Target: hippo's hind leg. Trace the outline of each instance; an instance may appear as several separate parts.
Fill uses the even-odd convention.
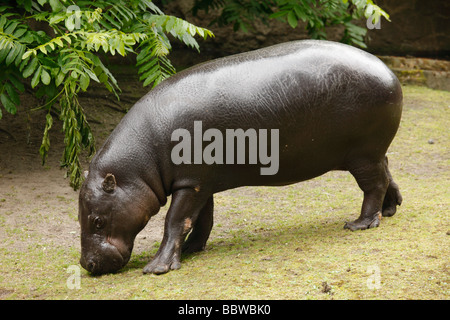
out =
[[[392,216],[396,213],[397,205],[401,205],[402,201],[402,197],[399,190],[398,185],[394,182],[392,177],[388,168],[388,160],[385,156],[385,169],[388,177],[389,183],[385,196],[383,203],[382,210],[382,215],[386,217]]]
[[[183,253],[191,253],[201,251],[205,249],[206,243],[208,239],[213,226],[213,210],[214,206],[213,201],[213,195],[207,201],[205,205],[201,210],[198,217],[194,223],[192,231],[185,242],[182,249]]]
[[[356,180],[359,186],[364,193],[364,197],[360,217],[352,222],[347,222],[344,227],[353,231],[358,230],[362,230],[379,226],[382,213],[383,202],[389,185],[389,178],[386,170],[385,159],[377,159],[379,160],[367,159],[362,159],[355,161],[349,166],[349,170]]]

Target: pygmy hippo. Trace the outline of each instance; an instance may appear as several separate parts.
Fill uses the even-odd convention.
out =
[[[402,111],[402,91],[398,79],[378,58],[359,49],[335,42],[307,40],[291,42],[207,62],[185,70],[164,81],[138,101],[124,117],[92,160],[79,195],[79,220],[81,227],[81,265],[94,275],[118,271],[128,263],[136,236],[167,201],[171,194],[171,203],[166,216],[162,242],[155,256],[143,269],[144,273],[161,274],[180,267],[180,253],[203,250],[213,225],[213,195],[227,189],[255,185],[278,186],[295,183],[319,176],[331,170],[347,170],[353,175],[364,194],[361,213],[357,220],[344,224],[349,230],[361,230],[379,226],[381,216],[392,216],[403,199],[389,171],[386,152],[398,129]]]

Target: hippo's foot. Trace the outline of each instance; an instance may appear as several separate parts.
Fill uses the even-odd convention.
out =
[[[388,188],[383,202],[382,211],[382,215],[385,217],[389,217],[393,216],[396,212],[397,208],[397,205],[401,205],[402,201],[402,197],[400,193],[399,189],[395,182],[391,181]]]
[[[143,272],[145,274],[163,274],[168,272],[171,270],[175,270],[180,269],[181,265],[179,254],[174,253],[166,255],[164,254],[158,254],[144,267]]]
[[[197,239],[191,235],[184,243],[182,247],[182,250],[183,254],[189,254],[197,252],[202,251],[204,250],[206,246],[206,242],[201,239]]]
[[[183,245],[182,252],[185,254],[189,254],[202,251],[205,249],[205,244],[196,242],[198,243],[190,242],[192,243],[187,242]]]
[[[346,222],[344,226],[344,229],[350,229],[351,231],[362,230],[378,227],[380,224],[382,214],[381,212],[377,212],[372,219],[364,218],[361,219],[361,217],[356,220],[352,222]]]

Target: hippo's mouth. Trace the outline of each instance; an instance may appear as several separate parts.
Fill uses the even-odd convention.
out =
[[[128,262],[130,258],[133,247],[134,241],[131,242],[131,246],[126,244],[125,242],[121,240],[117,240],[116,238],[108,237],[107,239],[107,243],[114,247],[120,255],[122,258],[123,263],[122,267],[126,265]]]

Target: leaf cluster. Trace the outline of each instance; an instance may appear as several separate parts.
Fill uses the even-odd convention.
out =
[[[203,10],[207,13],[211,10],[220,10],[220,15],[210,23],[221,26],[232,24],[235,31],[240,30],[245,32],[252,28],[252,21],[259,20],[267,24],[271,19],[275,19],[283,21],[289,24],[292,28],[296,28],[302,20],[310,38],[317,39],[326,39],[325,27],[336,25],[343,25],[345,30],[341,41],[345,43],[361,47],[366,48],[364,41],[367,29],[360,27],[352,22],[363,17],[372,19],[372,23],[376,24],[382,16],[389,20],[389,15],[371,0],[267,0],[263,1],[245,0],[195,0],[193,8],[193,14],[197,15],[199,11]]]
[[[200,50],[195,36],[205,38],[214,36],[211,31],[194,25],[182,19],[165,14],[150,0],[103,0],[97,1],[47,0],[16,0],[0,5],[0,66],[3,70],[0,74],[0,120],[2,116],[2,108],[11,114],[15,114],[20,103],[20,95],[28,85],[38,98],[44,99],[45,103],[36,109],[47,109],[46,122],[40,152],[44,163],[50,147],[50,131],[53,125],[53,114],[58,114],[63,126],[65,137],[65,148],[61,162],[62,166],[67,168],[67,175],[75,189],[79,187],[82,181],[80,158],[81,151],[87,149],[89,157],[95,153],[95,143],[85,113],[77,98],[80,91],[86,91],[93,81],[102,84],[119,98],[120,89],[116,79],[99,57],[119,55],[136,54],[136,63],[143,86],[156,85],[176,72],[167,56],[171,49],[169,34],[188,46]],[[32,27],[39,23],[39,28]]]

